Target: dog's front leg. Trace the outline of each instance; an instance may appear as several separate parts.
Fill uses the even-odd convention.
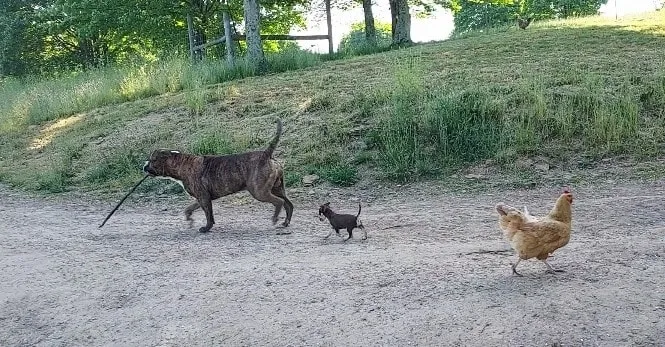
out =
[[[334,230],[332,228],[329,233],[324,237],[324,239],[328,239],[332,234]]]
[[[204,233],[210,231],[215,222],[214,223],[214,218],[212,208],[212,203],[211,199],[207,198],[202,198],[198,200],[199,204],[204,211],[205,213],[206,219],[207,221],[206,226],[200,228],[198,232]]]
[[[196,209],[200,208],[200,205],[198,201],[196,201],[187,207],[184,212],[186,221],[189,221],[189,227],[190,229],[193,225],[193,219],[191,218],[192,214]]]

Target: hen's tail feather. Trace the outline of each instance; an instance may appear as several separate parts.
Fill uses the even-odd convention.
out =
[[[513,207],[502,203],[498,204],[497,204],[495,208],[496,210],[500,215],[505,216],[509,214],[511,212],[519,211]]]

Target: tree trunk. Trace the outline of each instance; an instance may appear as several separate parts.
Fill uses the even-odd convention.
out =
[[[266,72],[267,68],[262,45],[262,41],[260,35],[260,17],[258,0],[244,0],[244,13],[247,48],[247,53],[251,64],[256,68],[258,73],[262,73]]]
[[[362,0],[365,22],[365,35],[367,43],[371,46],[375,46],[377,45],[375,24],[372,9],[372,0]]]
[[[412,43],[410,35],[410,15],[407,0],[390,0],[390,4],[392,20],[392,33],[393,45],[407,45]]]
[[[205,35],[205,34],[202,29],[200,30],[195,30],[194,36],[194,40],[195,46],[201,45],[205,43],[206,42]],[[195,58],[198,61],[202,61],[205,55],[205,49],[200,49],[194,52]]]
[[[391,38],[394,43],[396,31],[397,25],[397,1],[399,0],[389,0],[389,4],[391,13]]]
[[[232,37],[231,26],[230,21],[230,17],[226,8],[223,13],[223,22],[225,41],[226,57],[227,63],[230,67],[234,65],[234,53]]]

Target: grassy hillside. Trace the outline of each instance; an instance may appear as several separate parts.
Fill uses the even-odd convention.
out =
[[[73,78],[63,82],[4,83],[0,88],[0,180],[20,187],[55,192],[71,189],[102,192],[122,192],[140,177],[139,167],[153,147],[177,148],[198,153],[222,153],[263,147],[273,134],[275,118],[280,117],[286,122],[280,157],[286,164],[288,184],[298,184],[303,174],[315,173],[333,184],[350,185],[361,179],[386,179],[402,181],[445,176],[461,168],[480,163],[506,171],[517,170],[539,175],[527,158],[565,169],[592,165],[597,159],[619,157],[640,160],[663,155],[665,142],[665,11],[644,17],[619,20],[593,18],[537,23],[522,31],[514,27],[467,35],[444,42],[360,57],[325,62],[309,57],[294,57],[282,71],[294,66],[303,68],[292,71],[219,83],[230,79],[228,69],[212,65],[194,69],[175,63],[150,70],[137,70],[114,79]]]

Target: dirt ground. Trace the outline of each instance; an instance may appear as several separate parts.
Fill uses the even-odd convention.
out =
[[[189,229],[181,214],[186,200],[129,201],[101,229],[96,228],[116,202],[31,197],[0,187],[0,346],[241,346],[373,346],[377,345],[504,346],[646,346],[665,345],[665,183],[634,183],[615,186],[575,187],[574,218],[572,241],[551,259],[551,264],[567,272],[549,275],[542,263],[533,260],[520,264],[522,278],[511,275],[510,263],[516,259],[499,230],[493,206],[501,201],[517,206],[528,205],[531,214],[547,213],[559,193],[557,188],[478,193],[450,192],[432,184],[396,188],[386,193],[340,189],[325,198],[294,193],[296,208],[290,235],[277,235],[269,221],[272,206],[253,202],[243,195],[218,201],[215,206],[217,224],[209,234],[196,232],[205,219],[198,210],[195,228]],[[335,236],[323,241],[330,225],[316,219],[317,205],[329,199],[337,211],[356,213],[358,198],[364,202],[361,217],[369,233],[369,240],[353,239],[345,243]]]

